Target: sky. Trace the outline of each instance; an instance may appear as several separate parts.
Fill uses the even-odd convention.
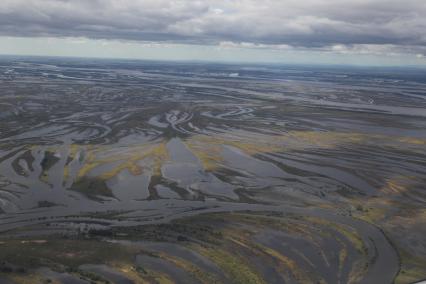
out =
[[[380,65],[426,65],[426,0],[206,0],[0,0],[0,54],[150,59],[290,63]]]

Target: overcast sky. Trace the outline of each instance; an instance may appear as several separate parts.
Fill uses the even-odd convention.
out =
[[[280,62],[293,61],[305,63],[363,63],[399,65],[426,64],[426,0],[203,0],[179,0],[175,1],[159,0],[0,0],[0,53],[17,54],[117,57],[159,59],[190,59]]]

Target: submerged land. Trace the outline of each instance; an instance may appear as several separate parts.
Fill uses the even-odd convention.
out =
[[[49,58],[8,58],[0,58],[0,283],[412,283],[426,278],[426,71],[418,69],[278,66],[116,61]]]

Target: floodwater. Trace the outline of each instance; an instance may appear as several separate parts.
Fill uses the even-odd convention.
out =
[[[426,165],[426,73],[420,70],[269,66],[258,67],[172,63],[62,60],[58,59],[24,59],[2,58],[0,65],[0,232],[9,236],[17,230],[20,235],[40,233],[43,224],[54,224],[56,232],[72,232],[82,225],[126,227],[164,222],[201,213],[247,211],[269,211],[311,216],[353,228],[367,245],[367,254],[372,260],[364,278],[372,283],[390,283],[401,268],[401,252],[413,258],[426,255]],[[323,250],[328,251],[331,262],[326,265],[310,246],[316,244],[313,240],[275,231],[264,231],[253,237],[261,244],[282,251],[293,249],[289,256],[307,271],[318,271],[328,284],[350,278],[351,264],[356,262],[356,250],[336,236],[323,239]],[[173,276],[191,280],[185,271],[157,259],[147,262],[154,269],[160,266]],[[344,267],[331,252],[338,246],[348,247],[346,258],[351,260]],[[104,274],[109,271],[102,265],[88,264],[81,268]],[[113,273],[107,277],[128,284],[120,273]],[[206,270],[218,270],[205,259]],[[139,255],[136,262],[147,260],[151,256]],[[329,273],[340,270],[340,276]]]

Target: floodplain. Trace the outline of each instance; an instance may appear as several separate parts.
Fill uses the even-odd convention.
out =
[[[85,60],[52,58],[6,58],[0,58],[0,282],[7,283],[410,283],[426,278],[426,71],[418,69],[236,65],[171,62]]]

